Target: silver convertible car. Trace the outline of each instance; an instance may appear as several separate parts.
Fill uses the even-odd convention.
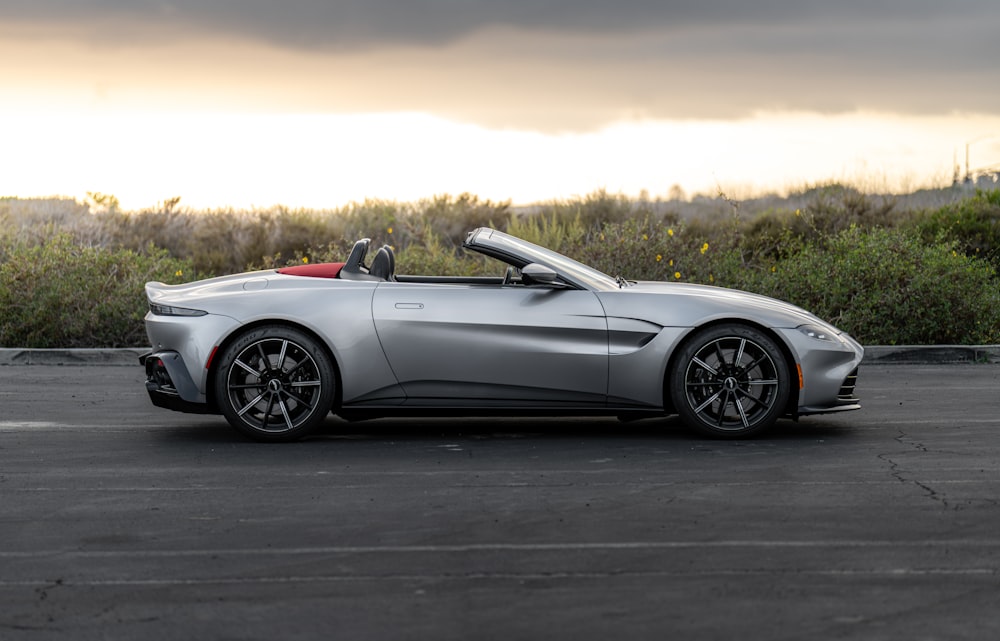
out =
[[[479,228],[469,233],[463,247],[497,260],[497,277],[397,276],[391,247],[371,248],[369,239],[358,240],[344,263],[311,264],[216,278],[180,285],[146,284],[149,309],[145,322],[153,352],[143,355],[149,396],[156,406],[188,412],[221,413],[236,430],[261,441],[285,441],[301,438],[320,426],[331,411],[347,419],[397,415],[610,415],[628,419],[677,413],[686,424],[714,437],[750,436],[772,426],[778,418],[860,409],[853,390],[864,349],[851,337],[804,310],[780,301],[729,289],[668,282],[635,282],[609,276],[560,254],[493,229]]]

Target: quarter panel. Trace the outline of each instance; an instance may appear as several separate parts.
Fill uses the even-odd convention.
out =
[[[402,402],[403,394],[394,377],[379,343],[371,315],[371,302],[375,287],[375,282],[356,281],[284,275],[273,272],[256,272],[249,277],[217,279],[190,289],[179,287],[155,291],[157,300],[209,311],[210,315],[223,313],[230,317],[233,324],[222,331],[206,330],[200,341],[210,343],[209,349],[223,342],[243,325],[270,322],[287,322],[302,326],[316,334],[330,348],[341,372],[341,397],[344,404],[376,399],[381,402]],[[201,376],[203,391],[205,376]]]

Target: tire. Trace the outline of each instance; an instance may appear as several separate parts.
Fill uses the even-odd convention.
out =
[[[246,331],[227,346],[221,355],[215,378],[215,395],[220,411],[235,429],[255,440],[271,442],[283,442],[301,439],[322,424],[332,408],[337,386],[335,368],[325,349],[311,336],[295,328],[273,325],[259,327]]]
[[[669,392],[675,409],[687,425],[709,436],[728,438],[748,437],[770,428],[785,411],[791,388],[790,370],[783,353],[773,339],[759,330],[746,325],[733,323],[711,327],[697,333],[683,344],[669,372]]]

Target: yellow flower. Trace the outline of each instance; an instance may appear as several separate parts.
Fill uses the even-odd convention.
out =
[[[668,236],[673,237],[674,233],[673,229],[671,228],[669,228],[667,234],[668,232]]]
[[[304,264],[308,264],[309,262],[309,261],[308,257],[304,256],[302,259],[302,263]]]
[[[662,255],[658,254],[656,256],[656,262],[661,262],[662,260]]]
[[[709,277],[709,279],[710,283],[714,283],[714,277],[710,272]]]
[[[796,209],[795,214],[795,216],[801,216],[801,212],[800,209]]]
[[[674,277],[676,279],[680,279],[681,277],[681,273],[679,272],[675,272]]]
[[[177,270],[175,273],[175,277],[182,277],[183,275],[183,271],[181,270]]]
[[[668,266],[673,266],[674,264],[674,263],[673,259],[670,259],[668,264],[670,265]]]
[[[645,241],[649,240],[648,239],[647,233],[642,235],[642,240]]]
[[[701,248],[701,254],[705,254],[709,248],[709,245],[706,241]]]
[[[391,235],[393,232],[393,228],[391,226],[387,228],[387,233]]]
[[[776,266],[772,266],[771,268],[771,272],[774,273],[776,272]]]

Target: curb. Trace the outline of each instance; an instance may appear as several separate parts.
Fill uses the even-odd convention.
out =
[[[1000,363],[1000,345],[935,345],[931,346],[865,346],[864,364],[943,364],[966,363]],[[149,350],[149,348],[85,349],[50,349],[0,348],[0,366],[29,365],[70,366],[80,365],[95,366],[139,366],[138,357]]]
[[[934,345],[932,346],[866,346],[863,363],[882,364],[938,364],[961,363],[1000,363],[1000,345]]]
[[[17,365],[38,365],[61,366],[86,365],[91,366],[139,366],[138,356],[150,351],[148,348],[88,349],[38,349],[16,348],[0,348],[0,366]]]

